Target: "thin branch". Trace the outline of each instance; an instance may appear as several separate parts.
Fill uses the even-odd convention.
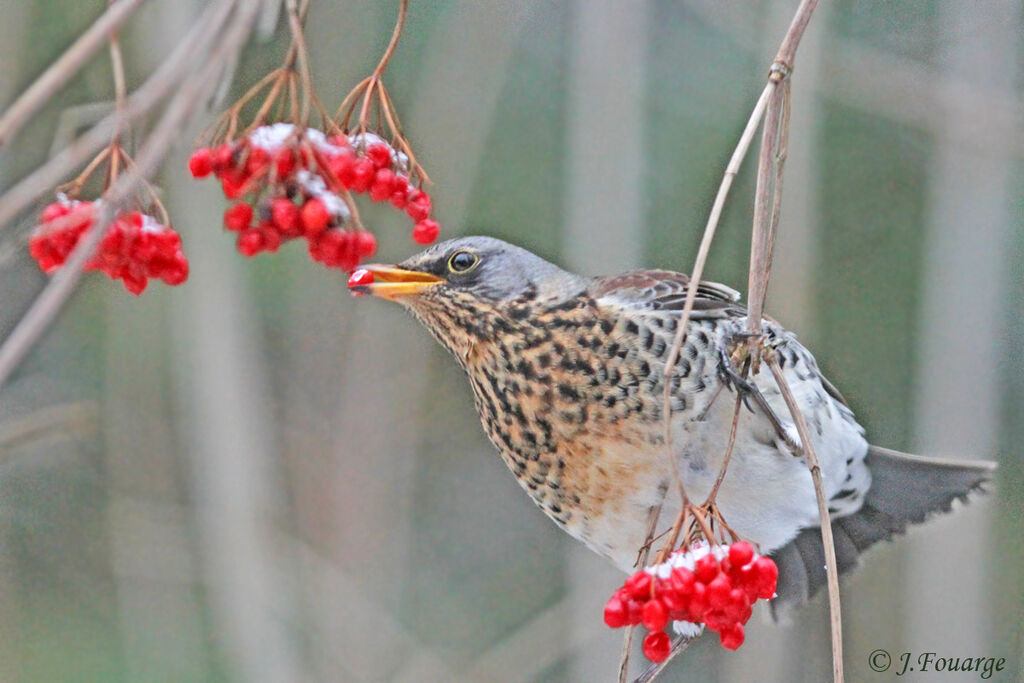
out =
[[[796,50],[818,0],[802,0],[773,64],[768,78],[777,85],[769,100],[759,160],[751,245],[747,327],[749,334],[747,346],[752,355],[753,369],[756,374],[761,351],[762,317],[769,279],[774,243],[780,214],[783,172],[788,137],[789,117],[789,78],[793,69]],[[843,682],[841,605],[838,584],[838,570],[830,521],[818,463],[804,418],[774,357],[769,357],[769,366],[796,424],[805,456],[812,475],[818,505],[829,590],[834,682]]]
[[[381,59],[371,75],[368,83],[359,117],[359,125],[362,130],[366,130],[367,116],[375,87],[379,87],[382,76],[396,48],[404,26],[408,4],[408,0],[400,0],[399,12],[391,38]]]
[[[671,377],[677,365],[695,300],[697,290],[726,199],[763,115],[769,95],[775,88],[775,83],[769,82],[759,98],[728,164],[713,205],[691,274],[691,284],[688,288],[683,310],[665,365],[663,398],[664,440],[667,454],[672,466],[677,488],[685,506],[688,502],[673,452],[671,432]]]
[[[223,22],[215,24],[200,24],[203,39],[196,42],[213,46],[212,51],[190,51],[187,67],[181,76],[193,73],[199,68],[198,74],[183,80],[160,121],[141,149],[136,160],[137,166],[124,173],[110,189],[91,229],[75,248],[68,260],[39,295],[0,348],[0,390],[73,292],[85,265],[92,256],[110,223],[144,178],[155,173],[165,156],[179,140],[181,129],[216,88],[218,77],[225,61],[240,50],[251,31],[259,8],[259,0],[223,0],[220,4],[226,11],[221,14]],[[238,10],[232,22],[227,21],[233,10]]]
[[[774,355],[770,354],[765,360],[772,373],[792,416],[800,438],[814,485],[818,508],[826,565],[830,610],[830,620],[832,639],[834,682],[840,683],[844,680],[842,646],[841,610],[836,556],[827,501],[825,497],[819,464],[805,419]]]
[[[664,500],[664,494],[660,503],[650,509],[647,536],[637,561],[637,565],[641,567],[645,566],[649,555],[658,519],[660,518]],[[622,650],[620,661],[618,679],[619,683],[625,683],[628,679],[628,672],[632,643],[636,627],[635,625],[629,625],[624,634]]]
[[[138,119],[148,114],[162,101],[181,87],[182,81],[188,78],[202,62],[195,56],[207,55],[217,34],[208,29],[222,26],[235,7],[236,2],[219,2],[208,6],[174,51],[127,101],[123,112],[110,114],[77,139],[74,143],[18,182],[0,197],[0,230],[41,196],[51,190],[73,171],[89,161],[116,134],[122,134]]]
[[[0,149],[4,146],[33,115],[41,107],[67,83],[107,41],[109,35],[125,23],[145,0],[118,0],[111,4],[105,12],[39,77],[30,86],[0,117]]]
[[[666,659],[659,663],[653,663],[640,676],[635,679],[634,683],[649,683],[662,673],[668,665],[673,659],[687,648],[694,639],[693,637],[678,636],[676,640],[672,643],[672,647],[669,654]]]
[[[754,207],[754,218],[751,241],[751,250],[748,286],[748,304],[747,329],[750,334],[749,345],[755,353],[753,371],[757,371],[757,346],[762,330],[763,307],[770,275],[774,237],[772,226],[777,224],[777,212],[782,185],[782,169],[784,158],[779,156],[783,132],[783,110],[787,108],[788,88],[779,83],[770,95],[765,119],[760,152]]]

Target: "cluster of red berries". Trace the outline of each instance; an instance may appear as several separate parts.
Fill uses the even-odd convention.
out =
[[[653,662],[665,661],[672,645],[665,629],[670,621],[689,622],[690,633],[698,632],[702,624],[719,633],[722,646],[728,649],[737,649],[744,641],[744,625],[751,616],[753,603],[758,599],[771,599],[775,593],[778,570],[773,560],[757,554],[749,543],[737,542],[727,546],[710,547],[704,543],[673,553],[665,563],[643,569],[630,576],[608,601],[604,610],[604,622],[612,628],[643,624],[649,631],[643,642],[643,652]]]
[[[431,218],[431,196],[411,184],[408,175],[409,159],[381,138],[371,133],[327,136],[317,129],[302,129],[286,122],[259,127],[244,139],[212,148],[198,148],[189,160],[190,173],[198,179],[212,174],[220,180],[225,196],[230,199],[249,198],[228,208],[223,219],[226,228],[238,233],[238,251],[249,257],[264,251],[276,251],[284,241],[297,238],[308,239],[311,258],[328,266],[351,270],[376,251],[376,239],[368,231],[348,229],[352,216],[343,196],[347,193],[367,193],[374,202],[387,201],[414,221],[413,238],[422,245],[434,242],[441,226]]]
[[[119,214],[106,231],[94,256],[86,265],[86,269],[103,271],[112,279],[122,279],[125,289],[136,295],[144,291],[150,278],[159,278],[169,285],[180,285],[188,278],[189,264],[181,249],[181,238],[174,229],[139,211],[132,211]],[[52,273],[63,265],[81,237],[94,225],[96,212],[101,200],[81,202],[59,195],[57,201],[45,207],[41,215],[39,231],[31,237],[29,244],[30,253],[45,273]],[[53,224],[58,221],[62,224],[59,228]]]

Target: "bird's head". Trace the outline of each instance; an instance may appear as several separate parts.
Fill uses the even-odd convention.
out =
[[[587,279],[567,272],[526,250],[491,237],[476,236],[453,239],[435,245],[397,265],[374,264],[363,267],[374,276],[371,284],[349,284],[354,294],[368,294],[396,302],[410,310],[434,335],[440,342],[460,358],[464,358],[472,346],[493,336],[497,329],[505,329],[523,317],[515,315],[515,311],[539,303],[554,303],[578,294],[586,287]]]

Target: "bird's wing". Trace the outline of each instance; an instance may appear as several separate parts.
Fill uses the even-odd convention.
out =
[[[661,311],[682,310],[692,281],[687,275],[667,270],[636,270],[613,276],[597,278],[590,287],[589,294],[601,304],[633,309],[639,311]],[[743,308],[738,302],[740,296],[738,292],[722,284],[702,281],[697,285],[697,293],[691,319],[704,319],[742,314]]]

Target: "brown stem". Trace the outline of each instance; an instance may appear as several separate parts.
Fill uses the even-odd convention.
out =
[[[662,547],[656,559],[655,564],[661,564],[665,562],[670,554],[675,549],[681,530],[685,525],[688,512],[692,506],[687,499],[682,506],[670,530],[666,542]]]
[[[648,528],[645,543],[638,555],[637,565],[641,567],[645,566],[653,540],[655,529],[662,510],[663,500],[649,510]],[[629,661],[633,637],[636,629],[635,625],[631,625],[625,630],[620,661],[618,679],[619,683],[625,683],[628,679]]]
[[[774,236],[771,225],[777,224],[776,209],[780,206],[782,161],[778,154],[780,148],[788,90],[783,84],[777,84],[769,98],[760,152],[755,196],[748,289],[747,345],[753,356],[753,371],[757,373],[762,329],[763,306],[766,296],[771,266]]]
[[[407,11],[408,0],[400,0],[399,12],[390,41],[380,61],[369,78],[369,83],[366,90],[359,118],[359,125],[362,130],[367,130],[367,117],[374,88],[379,85],[382,75],[395,51],[403,29]]]
[[[694,639],[682,636],[678,636],[672,644],[672,647],[668,656],[664,661],[655,664],[651,664],[645,672],[635,679],[634,683],[649,683],[662,673],[671,661],[679,654],[687,648]]]
[[[421,184],[431,182],[429,177],[418,161],[410,145],[402,132],[401,124],[395,111],[394,105],[387,90],[381,84],[381,91],[385,114],[389,126],[401,149],[409,159],[409,170],[410,176],[416,175]]]
[[[666,447],[681,496],[685,500],[685,495],[679,475],[678,468],[673,454],[670,424],[671,412],[670,379],[677,365],[696,297],[697,287],[703,275],[703,271],[727,196],[763,115],[768,96],[775,86],[769,83],[758,100],[729,162],[715,199],[702,239],[691,275],[691,284],[688,288],[683,310],[676,332],[669,350],[664,373],[665,381],[662,400],[665,425],[664,436]]]
[[[58,187],[58,191],[63,192],[76,199],[81,190],[83,185],[99,165],[103,163],[112,152],[112,148],[108,145],[89,163],[77,177],[68,183]]]
[[[286,0],[286,5],[293,41],[289,56],[296,54],[303,88],[303,98],[299,121],[305,126],[309,123],[310,110],[312,104],[311,100],[313,91],[312,79],[308,62],[308,53],[305,41],[300,13],[296,0]]]
[[[120,47],[119,38],[117,32],[111,32],[109,39],[109,52],[114,83],[115,97],[115,112],[119,117],[123,114],[127,97],[126,92],[126,81],[124,71],[123,57]],[[121,131],[115,131],[112,137],[109,148],[110,152],[109,157],[110,162],[104,185],[105,192],[117,177],[121,150],[120,147]]]
[[[703,505],[708,506],[714,504],[718,491],[726,473],[734,449],[738,428],[738,423],[742,405],[742,394],[737,390],[737,394],[733,418],[727,447],[724,458],[715,482],[706,499]]]
[[[838,576],[838,569],[827,501],[825,497],[820,467],[804,416],[797,403],[777,361],[773,354],[768,354],[765,360],[779,388],[783,398],[794,420],[812,478],[817,501],[822,539],[825,555],[830,611],[834,681],[840,683],[844,680],[842,652],[842,634],[841,611]]]

